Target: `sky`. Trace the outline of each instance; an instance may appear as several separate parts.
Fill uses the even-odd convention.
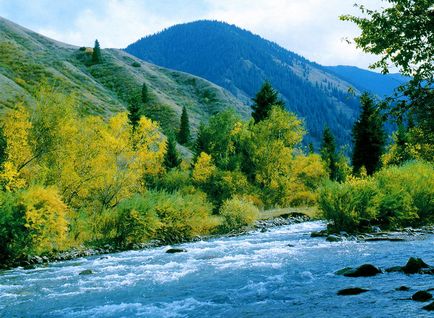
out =
[[[209,19],[222,21],[239,26],[276,43],[315,62],[325,65],[354,65],[365,69],[377,58],[364,53],[353,44],[348,44],[345,38],[352,39],[360,33],[357,27],[349,22],[340,21],[338,17],[342,14],[360,14],[353,5],[356,0],[29,0],[0,0],[0,16],[54,39],[79,46],[93,46],[94,40],[98,39],[102,47],[124,48],[140,38],[176,24],[203,19]],[[357,4],[362,4],[369,8],[377,9],[385,4],[380,0],[358,0]]]

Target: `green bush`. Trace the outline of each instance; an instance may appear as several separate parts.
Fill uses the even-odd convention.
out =
[[[425,224],[434,222],[434,166],[430,163],[413,161],[406,164],[400,167],[392,166],[382,170],[375,175],[378,186],[381,192],[379,213],[382,223],[386,225],[397,226],[405,226]]]
[[[319,195],[318,204],[324,218],[331,221],[331,225],[334,230],[343,230],[352,232],[357,230],[361,221],[375,219],[377,211],[378,202],[376,197],[378,193],[375,183],[372,179],[353,179],[343,184],[329,181],[321,189]]]
[[[259,214],[259,210],[253,203],[237,197],[233,198],[225,201],[222,206],[220,210],[220,215],[223,219],[221,230],[225,232],[228,232],[232,230],[237,230],[245,226],[252,224],[257,218]]]
[[[31,246],[31,239],[25,226],[25,207],[19,201],[19,196],[15,193],[1,191],[0,194],[0,260],[4,261],[5,260],[16,258],[27,253]]]
[[[355,231],[359,229],[360,221],[363,219],[379,225],[385,228],[393,228],[405,226],[417,226],[434,222],[434,168],[431,163],[419,162],[414,161],[399,167],[391,166],[380,171],[370,178],[362,179],[351,179],[344,183],[328,182],[320,189],[319,206],[324,217],[331,221],[335,230]]]
[[[175,169],[170,170],[155,181],[154,187],[158,190],[162,190],[170,192],[179,191],[188,188],[192,186],[192,180],[191,182],[190,172],[187,170]]]

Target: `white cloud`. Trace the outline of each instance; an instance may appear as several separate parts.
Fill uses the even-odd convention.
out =
[[[339,21],[338,15],[348,13],[356,15],[359,11],[352,6],[353,0],[190,0],[107,0],[83,1],[82,6],[76,5],[70,12],[67,5],[62,5],[63,1],[55,2],[49,5],[46,0],[40,0],[47,8],[43,20],[32,17],[30,12],[25,12],[25,17],[32,21],[32,25],[26,26],[55,39],[71,44],[91,46],[97,37],[103,47],[115,47],[122,48],[144,36],[157,32],[162,29],[178,23],[188,22],[200,19],[213,19],[235,24],[274,42],[311,60],[325,65],[348,64],[366,68],[376,58],[365,54],[341,39],[345,37],[352,38],[358,34],[358,28],[351,23]],[[371,8],[379,8],[384,2],[376,0],[354,0]],[[12,19],[16,15],[19,22],[18,10],[13,10],[17,12],[8,12]],[[49,19],[50,9],[53,15],[57,12],[57,18]],[[63,12],[65,19],[59,19],[59,12]]]

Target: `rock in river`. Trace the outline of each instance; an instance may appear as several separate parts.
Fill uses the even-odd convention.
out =
[[[340,290],[337,293],[337,295],[345,296],[350,295],[356,295],[369,291],[368,289],[360,288],[356,287],[354,288],[348,288]]]
[[[93,271],[91,269],[87,269],[82,271],[78,274],[81,275],[88,275],[93,274]]]
[[[171,248],[167,250],[166,249],[166,253],[170,253],[171,254],[176,253],[187,252],[187,250],[180,248]]]
[[[352,268],[348,267],[340,270],[334,274],[341,275],[348,277],[367,277],[374,276],[383,272],[377,267],[373,265],[369,264],[364,264],[356,268]]]
[[[412,295],[412,300],[417,301],[423,302],[432,299],[432,294],[426,291],[419,291]]]
[[[434,302],[431,303],[421,308],[428,311],[434,311]]]

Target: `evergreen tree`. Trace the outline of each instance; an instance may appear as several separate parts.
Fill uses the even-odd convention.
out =
[[[337,163],[338,159],[338,156],[336,152],[336,146],[335,139],[329,127],[325,127],[323,134],[320,152],[322,160],[326,163],[327,168],[329,175],[330,180],[337,181],[339,176],[338,171],[338,167]]]
[[[189,120],[187,110],[185,106],[184,106],[182,110],[182,112],[180,122],[180,128],[178,134],[178,142],[183,145],[187,144],[190,140],[190,133]]]
[[[170,169],[178,167],[181,162],[180,158],[179,160],[179,155],[176,149],[176,141],[173,133],[169,133],[171,134],[168,134],[167,145],[167,150],[165,154],[164,160],[164,164],[166,168],[166,169]]]
[[[372,175],[376,170],[380,168],[381,163],[380,158],[384,151],[386,136],[383,127],[383,119],[373,100],[368,93],[365,93],[360,96],[361,111],[359,118],[355,123],[352,130],[353,143],[354,147],[352,157],[353,173],[358,174],[361,168],[365,167],[367,174]]]
[[[92,54],[92,60],[93,64],[98,64],[102,62],[102,59],[100,45],[98,40],[95,40],[95,42]]]
[[[128,109],[129,113],[128,114],[128,118],[131,125],[133,129],[134,132],[136,128],[137,127],[139,122],[142,115],[140,104],[141,103],[139,103],[133,99],[132,99],[129,104]]]
[[[309,142],[308,147],[308,154],[314,154],[315,151],[314,146],[312,142]]]
[[[257,93],[255,97],[252,99],[254,103],[252,106],[253,111],[251,116],[254,118],[255,124],[265,119],[269,116],[272,106],[276,105],[284,108],[284,102],[278,98],[278,94],[276,90],[275,91],[268,81],[265,81],[261,88]]]
[[[7,147],[7,142],[6,138],[4,134],[3,128],[4,127],[0,126],[0,169],[1,171],[4,162],[6,161],[7,157],[6,149]]]
[[[201,123],[198,130],[197,135],[197,137],[194,146],[195,161],[202,152],[207,152],[208,150],[207,148],[208,140],[206,132],[206,128],[204,124],[202,123]]]
[[[143,83],[141,93],[141,99],[144,104],[146,104],[149,100],[148,89],[146,83]]]

